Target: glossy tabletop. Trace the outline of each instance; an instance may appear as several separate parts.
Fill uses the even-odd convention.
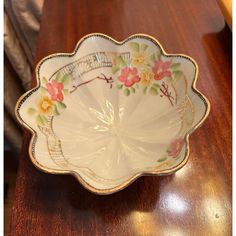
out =
[[[196,86],[208,97],[211,104],[211,112],[205,123],[190,136],[190,156],[188,164],[174,175],[159,177],[141,177],[127,188],[115,194],[104,196],[95,195],[86,190],[71,176],[57,176],[44,173],[35,168],[29,159],[28,148],[30,137],[30,133],[26,130],[21,154],[16,187],[16,195],[13,208],[10,236],[39,236],[103,235],[142,236],[186,236],[191,235],[202,236],[222,236],[231,235],[231,186],[232,180],[231,161],[232,157],[231,130],[232,66],[231,61],[231,32],[226,25],[222,14],[215,0],[158,0],[90,0],[70,0],[66,1],[50,0],[45,0],[41,26],[38,40],[35,64],[50,53],[63,52],[72,52],[78,40],[86,34],[94,32],[104,33],[120,41],[132,34],[141,33],[152,35],[160,41],[167,53],[180,53],[189,55],[197,61],[199,68],[199,78]],[[32,86],[37,82],[33,77]]]

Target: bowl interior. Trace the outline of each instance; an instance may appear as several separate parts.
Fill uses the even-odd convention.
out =
[[[207,109],[203,98],[198,92],[194,91],[193,84],[197,71],[195,63],[188,56],[176,55],[166,55],[157,42],[145,36],[132,37],[122,43],[118,43],[108,38],[100,36],[91,36],[80,42],[73,54],[60,54],[48,57],[40,63],[37,70],[40,86],[30,92],[25,100],[20,105],[19,114],[29,127],[37,133],[37,139],[34,143],[32,152],[40,165],[49,169],[71,171],[80,175],[86,183],[100,189],[112,188],[140,173],[170,173],[185,160],[188,150],[186,142],[186,136],[202,119]]]

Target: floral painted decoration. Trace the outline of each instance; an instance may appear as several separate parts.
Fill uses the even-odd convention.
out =
[[[170,70],[171,61],[162,62],[164,61],[160,60],[157,60],[159,61],[155,61],[153,68],[152,66],[152,71],[154,74],[154,79],[157,80],[161,80],[166,77],[171,77],[172,74]]]
[[[160,159],[159,157],[158,162],[163,162],[170,158],[174,158],[174,159],[179,157],[179,155],[183,147],[184,143],[184,139],[180,138],[175,138],[177,139],[172,140],[169,146],[167,147],[166,154],[164,154]]]
[[[63,90],[63,83],[61,82],[55,81],[57,80],[52,80],[51,84],[49,81],[46,85],[48,91],[51,96],[51,99],[54,101],[63,101],[64,98],[62,90]]]
[[[121,81],[126,87],[131,87],[136,83],[140,81],[140,78],[137,73],[138,73],[136,68],[135,68],[126,67],[121,70],[121,74],[118,78],[120,82]]]
[[[113,74],[117,76],[119,82],[116,87],[123,90],[125,95],[128,96],[133,93],[135,93],[137,89],[142,89],[144,94],[149,94],[153,96],[160,94],[160,96],[169,96],[171,99],[171,94],[168,90],[168,86],[163,81],[161,84],[157,81],[162,81],[166,78],[166,81],[172,81],[180,79],[183,74],[180,69],[179,71],[180,63],[174,63],[170,60],[164,61],[161,55],[161,51],[158,51],[152,54],[148,54],[147,51],[148,45],[144,44],[140,44],[132,41],[129,45],[131,49],[131,58],[129,61],[120,55],[115,58],[112,69]],[[173,103],[171,100],[171,106]]]
[[[62,110],[66,108],[66,104],[64,102],[65,95],[69,94],[68,93],[68,89],[66,89],[66,88],[70,81],[70,76],[66,74],[66,75],[61,76],[60,72],[58,72],[55,79],[53,79],[49,81],[44,77],[43,77],[41,86],[40,87],[40,98],[36,101],[36,105],[35,107],[31,107],[28,109],[28,113],[35,116],[36,121],[38,125],[43,126],[47,123],[48,119],[47,118],[51,116],[59,116],[62,111]]]
[[[174,140],[173,140],[167,150],[167,152],[169,156],[175,158],[179,156],[177,155],[179,155],[184,143],[183,139],[179,138]]]

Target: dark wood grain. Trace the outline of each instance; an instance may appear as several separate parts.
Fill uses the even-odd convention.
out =
[[[167,52],[188,54],[196,60],[199,66],[199,78],[197,86],[210,100],[212,107],[210,115],[203,125],[190,138],[191,151],[189,163],[181,170],[174,175],[163,177],[141,177],[126,189],[113,195],[103,196],[98,196],[86,191],[72,176],[56,176],[43,173],[36,169],[31,162],[28,155],[28,148],[30,135],[27,131],[25,135],[16,186],[16,196],[14,204],[10,236],[23,236],[110,235],[132,236],[137,235],[180,236],[190,235],[205,236],[209,235],[220,236],[231,235],[231,191],[232,176],[231,165],[232,153],[231,136],[232,116],[231,105],[232,95],[231,32],[225,25],[224,19],[215,0],[164,0],[160,1],[152,0],[105,0],[101,1],[71,0],[65,1],[49,0],[45,2],[36,55],[36,63],[41,59],[49,54],[57,52],[71,52],[79,39],[86,34],[93,32],[99,32],[107,34],[118,40],[122,40],[133,33],[146,33],[155,37],[160,41]]]

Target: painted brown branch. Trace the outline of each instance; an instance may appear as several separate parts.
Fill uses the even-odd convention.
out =
[[[73,86],[73,89],[69,92],[72,93],[78,89],[76,88],[78,88],[83,85],[87,84],[97,79],[106,81],[106,83],[110,84],[110,88],[112,88],[112,83],[114,82],[112,78],[112,77],[107,78],[103,73],[101,74],[103,77],[98,76],[94,78],[79,84],[75,86]]]
[[[160,91],[163,93],[160,95],[161,97],[166,96],[170,102],[172,106],[174,105],[172,100],[174,100],[174,97],[172,96],[170,91],[168,91],[169,87],[167,84],[166,85],[164,81],[162,84],[162,88],[160,88]]]

